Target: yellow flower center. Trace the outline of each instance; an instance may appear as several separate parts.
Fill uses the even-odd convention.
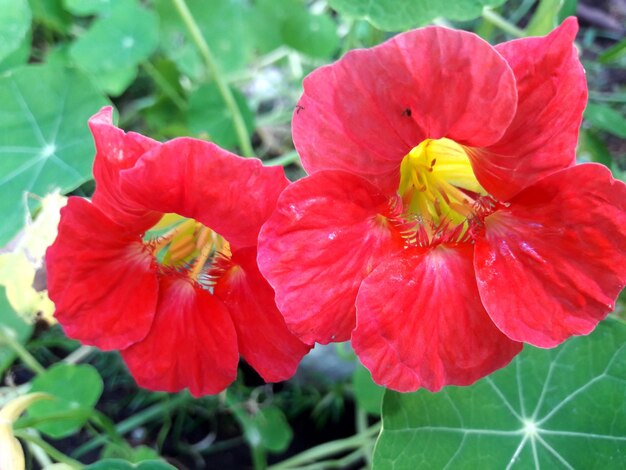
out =
[[[408,153],[402,161],[400,183],[398,191],[403,200],[404,210],[407,215],[415,217],[426,226],[437,227],[447,224],[454,227],[464,224],[474,211],[475,197],[487,194],[475,177],[468,155],[462,146],[447,138],[436,139],[426,139]]]
[[[185,269],[191,279],[197,280],[205,267],[213,261],[218,254],[228,257],[231,253],[229,244],[223,237],[194,219],[185,218],[177,214],[165,214],[156,225],[149,230],[145,237],[154,255],[161,265]]]

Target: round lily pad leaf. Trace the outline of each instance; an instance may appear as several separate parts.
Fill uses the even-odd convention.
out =
[[[189,129],[195,136],[211,141],[222,147],[233,148],[237,146],[238,141],[231,115],[216,85],[211,84],[202,86],[189,95],[189,108],[187,116],[187,122]],[[235,100],[240,109],[249,134],[254,131],[254,116],[247,103],[245,96],[236,90],[232,89]]]
[[[24,66],[0,77],[0,194],[0,212],[3,220],[0,226],[0,246],[4,246],[24,224],[29,203],[38,200],[28,195],[43,196],[58,189],[66,193],[90,179],[94,153],[92,138],[87,126],[88,118],[109,102],[94,87],[86,76],[76,71],[53,65]]]
[[[3,14],[0,14],[0,61],[4,59],[19,48],[30,29],[31,17],[31,11],[27,0],[0,0],[0,10]]]
[[[29,407],[28,418],[42,420],[33,427],[54,438],[65,437],[74,433],[88,420],[103,390],[103,382],[96,369],[88,365],[57,364],[36,377],[32,383],[31,392],[44,392],[52,395],[56,399],[39,402]]]
[[[135,464],[119,459],[105,459],[85,467],[85,470],[177,470],[172,465],[160,460],[153,460],[145,461]]]
[[[107,78],[102,84],[113,82],[112,91],[119,95],[120,83],[128,85],[128,77],[134,78],[136,66],[151,55],[158,45],[159,35],[158,17],[155,13],[142,7],[134,0],[113,3],[110,15],[96,19],[88,31],[71,46],[70,54],[75,63],[92,75],[106,74]],[[121,75],[116,79],[115,74]],[[108,87],[104,90],[109,91]]]
[[[426,25],[436,18],[440,17],[452,20],[470,20],[481,16],[482,11],[485,6],[494,7],[504,4],[505,0],[457,0],[445,2],[440,2],[429,0],[381,0],[373,1],[351,0],[329,0],[330,6],[344,15],[355,18],[364,19],[368,21],[378,28],[387,31],[400,31]]]
[[[556,349],[542,350],[528,346],[508,367],[493,374],[468,387],[450,386],[435,394],[424,390],[409,394],[386,391],[383,407],[383,430],[377,443],[374,458],[374,469],[455,468],[465,469],[486,468],[534,469],[545,468],[616,468],[623,464],[626,445],[626,402],[624,395],[626,380],[626,324],[610,319],[599,325],[591,336],[572,338]]]

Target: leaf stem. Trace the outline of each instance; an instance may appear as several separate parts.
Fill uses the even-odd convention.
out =
[[[278,157],[262,161],[265,166],[285,166],[289,165],[298,161],[299,157],[298,153],[296,151],[292,151],[284,154]]]
[[[80,469],[84,468],[84,465],[64,454],[60,451],[41,438],[23,430],[16,430],[14,433],[15,436],[38,447],[54,460],[67,465],[74,469]]]
[[[380,431],[381,427],[380,422],[362,432],[348,438],[332,441],[316,446],[270,467],[269,470],[284,470],[298,467],[304,464],[320,460],[338,453],[354,449],[360,449],[369,442],[374,435]]]
[[[185,393],[182,393],[165,402],[158,403],[135,414],[115,426],[115,429],[118,434],[123,435],[153,419],[191,400],[190,396]],[[98,435],[72,452],[75,457],[79,457],[92,450],[106,443],[108,439],[108,435]]]
[[[146,61],[141,64],[144,70],[162,91],[175,105],[180,111],[184,111],[188,108],[187,103],[170,84],[163,76],[159,70],[149,61]]]
[[[505,32],[515,37],[520,38],[527,36],[524,31],[513,24],[491,9],[485,6],[482,13],[482,17],[487,21],[493,24],[500,29]]]
[[[220,93],[231,115],[241,150],[244,156],[249,157],[254,156],[254,154],[248,133],[240,110],[231,91],[222,75],[210,49],[190,11],[184,0],[172,0],[173,3],[198,50],[204,62],[207,71],[210,77],[214,79]]]
[[[0,344],[4,343],[11,348],[27,367],[38,375],[44,373],[46,370],[24,346],[18,341],[16,339],[12,331],[4,327],[0,327]]]

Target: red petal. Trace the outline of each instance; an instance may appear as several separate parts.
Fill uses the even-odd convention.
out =
[[[626,282],[626,185],[613,179],[605,167],[595,164],[583,164],[555,173],[521,192],[510,201],[510,207],[499,210],[485,219],[485,235],[476,241],[475,264],[481,298],[492,319],[504,333],[514,340],[527,342],[540,347],[553,347],[573,335],[588,334],[614,307],[616,298]]]
[[[119,184],[120,172],[135,165],[140,156],[150,149],[160,145],[156,141],[135,133],[126,133],[112,124],[112,106],[103,108],[89,120],[89,126],[93,135],[96,147],[96,155],[94,165],[94,178],[96,182],[96,190],[92,199],[94,204],[112,220],[127,227],[141,232],[146,230],[157,222],[161,214],[147,214],[146,211],[126,199],[120,192]]]
[[[480,301],[473,270],[471,245],[451,247],[441,245],[434,249],[405,252],[400,256],[381,265],[363,282],[357,298],[357,327],[352,336],[352,344],[362,363],[371,371],[375,382],[401,392],[414,391],[421,387],[436,391],[447,385],[467,385],[504,366],[522,349],[522,344],[511,341],[499,331],[490,319]]]
[[[256,249],[248,248],[234,253],[225,271],[215,285],[215,295],[224,302],[229,311],[236,329],[240,353],[249,364],[268,382],[275,382],[288,379],[294,374],[301,359],[310,350],[310,346],[305,345],[290,333],[274,302],[274,292],[267,282],[261,275],[256,264]]]
[[[575,152],[582,115],[587,99],[587,89],[584,71],[573,43],[578,29],[576,18],[569,18],[557,29],[545,37],[520,39],[495,46],[510,64],[516,76],[519,101],[515,117],[503,138],[496,145],[472,153],[475,172],[484,189],[504,201],[524,188],[553,172],[571,166],[575,160]]]
[[[319,172],[298,181],[284,191],[272,216],[263,227],[259,236],[259,252],[258,259],[261,270],[276,292],[276,302],[290,329],[305,343],[340,341],[348,340],[355,323],[355,299],[361,281],[382,260],[395,251],[402,249],[403,242],[399,234],[385,217],[392,217],[389,199],[368,182],[347,172]]]
[[[304,93],[294,114],[293,125],[294,142],[308,173],[326,169],[345,170],[359,175],[386,189],[397,189],[398,171],[402,158],[424,139],[447,137],[460,143],[476,146],[490,145],[502,136],[513,117],[517,101],[514,77],[507,63],[488,43],[471,33],[436,27],[429,27],[400,34],[373,49],[351,51],[335,64],[317,69],[304,80]]]
[[[236,377],[239,354],[238,355],[236,333],[228,312],[222,303],[208,292],[193,284],[186,277],[166,276],[161,279],[159,300],[155,320],[147,338],[123,351],[122,356],[134,378],[140,386],[153,390],[175,392],[188,388],[194,397],[218,393],[225,389]]]
[[[67,335],[84,343],[107,350],[124,348],[146,337],[154,316],[158,293],[158,284],[152,256],[145,250],[139,236],[112,222],[94,206],[82,198],[71,197],[62,212],[57,238],[46,254],[48,292],[56,307],[55,315]]]
[[[122,174],[122,187],[127,195],[148,209],[163,212],[171,212],[197,220],[214,230],[238,247],[255,246],[260,227],[272,212],[279,194],[289,184],[281,167],[264,167],[259,160],[241,158],[208,142],[187,138],[178,138],[166,143],[143,156],[136,166]]]

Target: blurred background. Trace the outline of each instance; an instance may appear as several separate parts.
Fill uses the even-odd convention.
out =
[[[462,0],[443,2],[416,0],[109,0],[0,0],[0,376],[0,407],[30,391],[44,391],[59,398],[54,405],[37,404],[15,422],[15,435],[23,441],[27,468],[42,468],[61,461],[70,468],[116,457],[129,464],[104,463],[89,468],[132,468],[130,462],[153,461],[139,468],[167,468],[165,461],[179,469],[259,468],[295,457],[294,461],[274,468],[361,468],[370,464],[372,448],[378,430],[383,390],[375,386],[346,344],[315,349],[304,361],[296,377],[287,383],[267,385],[243,362],[237,382],[225,394],[194,400],[187,394],[153,393],[137,388],[117,353],[102,353],[66,338],[52,317],[54,307],[47,297],[44,252],[55,236],[59,210],[68,194],[89,197],[94,189],[91,171],[94,149],[86,120],[104,105],[114,104],[118,125],[162,141],[184,135],[209,140],[242,155],[257,155],[267,165],[283,165],[292,181],[304,175],[291,140],[290,122],[305,76],[315,68],[334,61],[352,48],[373,46],[401,31],[434,23],[473,31],[493,44],[518,37],[546,34],[567,16],[578,15],[581,29],[576,42],[586,69],[590,93],[578,149],[579,161],[597,161],[611,168],[616,178],[626,178],[626,0]],[[318,457],[301,458],[306,449],[317,449]],[[235,126],[236,114],[245,125]]]

